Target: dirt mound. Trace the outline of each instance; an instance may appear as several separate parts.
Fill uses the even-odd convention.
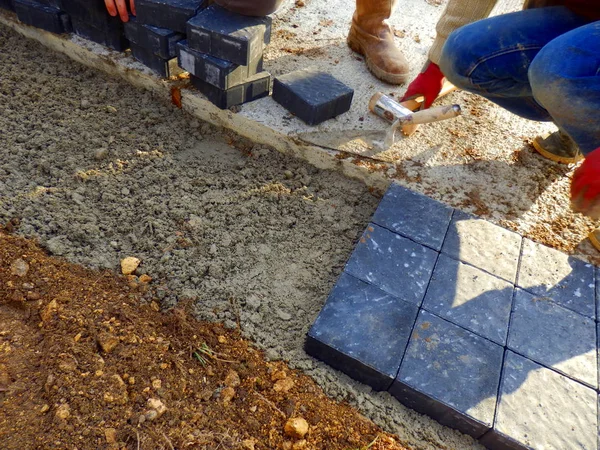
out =
[[[194,321],[181,307],[166,314],[160,313],[156,302],[140,304],[144,284],[116,277],[110,272],[96,272],[48,257],[30,241],[0,233],[0,370],[0,441],[4,449],[58,448],[79,449],[119,448],[134,449],[212,448],[233,449],[337,449],[364,448],[377,439],[371,449],[401,449],[394,439],[346,405],[336,403],[326,397],[310,378],[290,369],[282,362],[270,363],[237,332],[228,330],[220,325]],[[285,434],[285,425],[289,418],[305,418],[310,428],[301,440],[302,430],[292,438]],[[294,434],[288,425],[288,434]]]

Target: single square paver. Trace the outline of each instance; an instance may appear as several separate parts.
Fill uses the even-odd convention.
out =
[[[429,415],[445,425],[455,428],[476,438],[480,437],[492,427],[499,384],[504,348],[421,309],[398,375],[389,391],[404,404],[422,413]]]
[[[520,268],[516,285],[538,296],[547,296],[563,306],[586,316],[595,318],[595,280],[594,267],[581,260],[569,256],[557,250],[536,243],[525,238],[523,245],[523,249]]]
[[[598,387],[597,376],[596,323],[591,319],[560,306],[552,301],[547,297],[537,297],[525,291],[517,289],[515,293],[515,299],[508,342],[508,348],[534,361],[549,367],[569,377],[582,382],[594,388]]]
[[[500,394],[494,428],[480,441],[489,448],[555,449],[568,450],[597,449],[598,430],[597,425],[597,395],[595,391],[515,353],[507,351],[504,364]]]
[[[515,282],[522,237],[518,234],[497,226],[487,221],[459,211],[455,211],[444,243],[442,248],[442,252],[452,257],[475,266],[512,283]]]
[[[452,217],[453,209],[426,196],[403,187],[396,183],[392,183],[388,189],[373,217],[372,222],[434,249],[440,251]]]
[[[418,312],[418,308],[343,272],[320,314],[308,333],[305,349],[311,355],[377,390],[386,390],[395,378]]]
[[[304,69],[277,76],[274,81],[273,90],[273,99],[278,103],[309,125],[316,125],[345,113],[350,109],[354,93],[354,90],[337,79],[329,73],[308,69]]]
[[[471,331],[502,345],[506,344],[514,288],[512,284],[464,263],[441,254],[434,270],[423,304],[423,308]]]
[[[347,272],[362,280],[370,283],[391,294],[416,305],[420,305],[425,294],[438,254],[432,250],[374,224],[370,224],[360,239],[346,267]]]

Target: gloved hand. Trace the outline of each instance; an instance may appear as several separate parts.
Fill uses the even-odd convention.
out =
[[[126,0],[104,0],[106,8],[110,15],[114,17],[118,14],[123,22],[129,22],[129,12],[128,12]],[[135,4],[135,0],[129,0],[129,3],[132,15],[136,15]]]
[[[444,75],[437,64],[429,62],[423,72],[422,71],[409,86],[402,100],[403,101],[413,99],[420,96],[425,96],[424,109],[429,108],[438,96],[443,86]]]
[[[579,212],[594,219],[600,219],[600,147],[587,155],[584,161],[575,172],[572,179],[571,188],[571,196],[572,208],[575,212]]]

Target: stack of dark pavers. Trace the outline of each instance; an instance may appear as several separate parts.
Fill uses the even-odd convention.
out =
[[[77,35],[119,51],[123,51],[128,48],[128,43],[125,37],[123,23],[117,18],[113,18],[108,14],[103,0],[0,0],[0,7],[6,9],[15,11],[19,20],[23,23],[57,34],[76,32]]]
[[[125,32],[130,44],[133,57],[163,77],[170,77],[176,69],[177,43],[185,38],[187,21],[207,6],[207,0],[136,0],[136,17],[131,16],[129,21],[125,25]]]
[[[271,81],[270,74],[263,71],[263,53],[265,45],[270,42],[271,24],[271,17],[249,17],[233,13],[213,4],[204,9],[187,22],[187,40],[179,42],[177,46],[179,65],[191,74],[191,81],[213,104],[223,109],[258,99],[269,95]]]

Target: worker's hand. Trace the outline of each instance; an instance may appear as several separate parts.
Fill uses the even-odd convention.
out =
[[[600,219],[600,147],[586,156],[585,160],[578,169],[574,173],[571,185],[571,195],[572,207],[575,212],[579,212],[594,219]]]
[[[409,86],[402,100],[403,101],[409,100],[421,96],[425,98],[423,107],[428,109],[438,96],[443,86],[444,76],[438,65],[430,61],[425,68]]]
[[[127,0],[104,0],[107,10],[110,15],[114,17],[118,15],[123,22],[129,22],[129,14],[127,6]],[[136,15],[135,4],[135,0],[129,0],[130,9],[132,15]]]

